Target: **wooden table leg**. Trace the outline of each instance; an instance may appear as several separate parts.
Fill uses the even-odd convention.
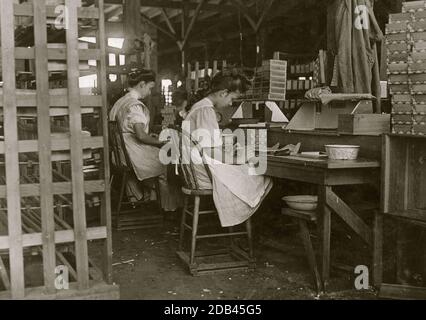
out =
[[[373,260],[373,285],[377,288],[379,288],[383,282],[383,226],[384,228],[383,221],[384,218],[382,213],[378,211],[375,212],[374,231],[374,237]]]
[[[321,243],[322,261],[322,277],[324,284],[324,290],[327,290],[327,288],[330,276],[330,255],[331,233],[331,211],[327,205],[326,196],[328,187],[324,186],[320,186],[318,195],[319,197],[320,222],[322,245]]]

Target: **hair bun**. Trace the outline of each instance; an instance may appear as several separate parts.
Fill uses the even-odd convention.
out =
[[[153,71],[136,67],[132,68],[131,68],[129,73],[128,74],[128,81],[130,86],[133,87],[143,81],[146,82],[155,82],[156,80],[156,75]]]

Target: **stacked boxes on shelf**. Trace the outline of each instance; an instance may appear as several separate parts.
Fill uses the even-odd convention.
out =
[[[426,0],[403,3],[403,13],[391,14],[389,23],[386,27],[387,58],[388,62],[388,80],[392,97],[392,132],[395,134],[426,135]]]
[[[289,64],[287,86],[287,98],[290,100],[299,100],[304,98],[305,93],[314,87],[314,83],[313,78],[315,70],[315,60],[304,64],[299,61],[293,63],[290,59]],[[306,58],[301,61],[306,61]]]
[[[275,60],[267,60],[263,62],[262,67],[257,68],[252,89],[247,92],[246,97],[247,99],[264,100],[281,101],[285,101],[286,97],[287,75],[287,61]]]
[[[302,80],[298,79],[300,80],[288,80],[287,83],[287,90],[290,91],[307,91],[313,88],[313,81],[311,80]]]
[[[162,125],[163,127],[167,127],[175,124],[176,120],[176,108],[173,106],[165,106],[163,110],[161,112],[163,119]]]
[[[290,66],[290,73],[293,74],[301,74],[314,73],[315,63],[314,61],[306,64],[295,64]]]

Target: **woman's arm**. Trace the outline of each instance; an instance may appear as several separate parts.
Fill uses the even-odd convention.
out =
[[[134,127],[135,134],[137,138],[141,143],[157,147],[161,147],[165,145],[167,142],[160,142],[158,139],[146,134],[145,129],[145,125],[143,124],[135,124]]]

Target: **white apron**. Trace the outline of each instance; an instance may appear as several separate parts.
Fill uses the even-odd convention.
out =
[[[207,181],[207,175],[202,166],[196,166],[199,185],[203,185],[207,190],[209,186],[213,188],[213,196],[220,220],[223,227],[230,227],[239,225],[245,222],[256,212],[271,189],[273,184],[271,179],[267,177],[249,175],[249,165],[229,165],[210,159],[209,165],[212,175],[213,185]],[[211,136],[210,143],[205,139],[199,143],[204,148],[221,147],[222,141],[214,107],[212,103],[209,99],[203,99],[194,106],[188,115],[185,120],[187,125],[184,126],[184,130],[189,128],[190,132],[201,128],[210,132]],[[192,135],[194,141],[200,141],[196,133]],[[196,162],[202,159],[195,159]]]
[[[146,134],[149,134],[150,115],[147,107],[141,102],[130,92],[119,100],[116,103],[110,113],[110,120],[119,122],[122,130],[125,143],[135,173],[139,181],[144,181],[152,178],[159,177],[162,206],[165,211],[175,211],[180,204],[181,200],[180,192],[176,188],[173,188],[167,184],[166,167],[159,161],[159,155],[160,149],[156,147],[142,144],[137,138],[133,126],[136,124],[144,124]],[[143,192],[137,181],[129,181],[127,188],[130,195],[140,201],[144,196]]]

